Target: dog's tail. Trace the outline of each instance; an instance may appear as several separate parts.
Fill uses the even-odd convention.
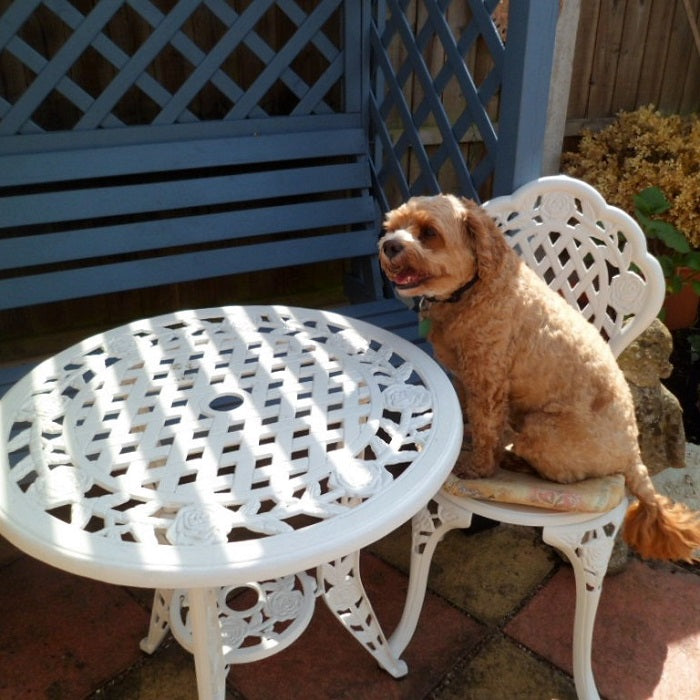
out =
[[[695,513],[682,504],[676,503],[656,492],[645,465],[639,463],[625,475],[628,489],[639,499],[628,510],[623,529],[623,539],[644,558],[666,560],[681,560],[689,562],[700,561],[700,513]]]

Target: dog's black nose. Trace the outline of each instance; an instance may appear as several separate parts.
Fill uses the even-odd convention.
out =
[[[383,252],[387,258],[391,259],[397,256],[404,248],[403,244],[397,240],[388,240],[383,244],[382,248]]]

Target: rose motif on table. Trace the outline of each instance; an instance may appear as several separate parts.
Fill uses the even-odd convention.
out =
[[[330,477],[332,487],[342,489],[347,496],[365,498],[381,491],[393,482],[393,476],[380,464],[375,461],[356,459],[349,459],[338,462]]]
[[[611,296],[614,306],[620,311],[624,313],[632,313],[638,309],[645,290],[645,283],[639,276],[632,272],[627,271],[622,273],[613,279],[611,286]]]
[[[38,478],[29,488],[27,493],[36,500],[45,508],[51,508],[70,503],[77,503],[81,501],[85,493],[92,487],[93,481],[88,475],[71,466],[64,465],[55,468]]]
[[[151,350],[157,341],[156,336],[152,330],[140,329],[125,333],[115,336],[111,336],[106,339],[105,348],[106,352],[109,356],[121,359],[137,357],[143,353]]]
[[[361,335],[353,329],[345,329],[328,337],[326,343],[326,347],[339,353],[347,355],[354,355],[364,353],[369,349],[369,340]]]
[[[172,524],[166,532],[166,537],[172,545],[203,545],[224,544],[228,543],[228,534],[233,525],[234,514],[223,506],[216,504],[196,505],[185,506],[179,510]]]
[[[70,457],[67,453],[62,436],[57,433],[58,437],[46,437],[45,434],[50,435],[51,433],[46,425],[41,425],[43,434],[39,436],[33,436],[30,444],[36,455],[36,448],[39,447],[43,464],[49,467],[65,466],[74,468]]]
[[[281,323],[271,331],[273,335],[289,335],[306,334],[310,331],[311,327],[304,324],[303,321],[293,318],[285,318],[287,317],[281,319]],[[260,325],[266,326],[270,322],[261,320]]]
[[[226,645],[233,649],[239,648],[248,635],[248,625],[244,618],[233,616],[226,616],[221,618],[222,636]]]
[[[540,209],[540,213],[547,219],[558,221],[568,221],[572,216],[581,215],[576,211],[574,200],[572,196],[561,192],[552,192],[547,194],[543,195]]]
[[[409,410],[414,413],[420,413],[430,409],[432,402],[430,394],[425,387],[415,385],[401,384],[388,386],[383,393],[384,405],[388,410],[401,412]]]
[[[66,398],[56,390],[50,392],[34,394],[23,404],[16,416],[16,421],[32,421],[36,419],[42,424],[53,424],[64,415],[67,402]]]
[[[269,617],[280,621],[291,620],[295,619],[298,615],[303,603],[303,595],[299,590],[283,591],[277,591],[268,596],[263,609],[264,613]]]
[[[122,358],[130,354],[134,354],[137,352],[136,343],[136,338],[131,335],[119,335],[109,339],[107,343],[107,352],[112,356]]]
[[[351,583],[339,583],[326,592],[325,597],[327,603],[330,608],[335,611],[353,610],[357,602],[361,596],[358,592],[357,587]]]
[[[217,347],[222,343],[228,344],[232,343],[246,342],[251,339],[257,339],[260,327],[267,325],[266,322],[259,318],[254,319],[238,315],[229,317],[224,323],[207,322],[206,329]]]
[[[130,333],[107,338],[104,345],[105,354],[101,359],[108,367],[116,362],[123,362],[132,367],[148,362],[160,362],[161,356],[158,346],[158,337],[151,331],[135,330]]]

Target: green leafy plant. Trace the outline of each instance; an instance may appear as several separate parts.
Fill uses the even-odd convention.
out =
[[[700,251],[691,247],[686,237],[670,222],[659,217],[670,209],[671,205],[664,193],[659,187],[654,186],[645,189],[634,196],[635,215],[649,242],[649,249],[658,258],[664,273],[668,293],[678,293],[685,284],[690,284],[696,294],[700,295]]]

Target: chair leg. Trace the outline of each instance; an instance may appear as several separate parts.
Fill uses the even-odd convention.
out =
[[[456,506],[441,497],[439,492],[433,500],[412,518],[412,539],[409,584],[406,601],[401,619],[389,640],[389,646],[395,657],[400,657],[410,641],[415,631],[424,600],[431,561],[435,548],[449,530],[457,528],[467,528],[471,526],[472,513]]]
[[[596,615],[604,578],[615,541],[615,537],[624,519],[627,508],[626,499],[613,510],[594,520],[578,525],[547,527],[543,528],[543,540],[561,551],[571,562],[575,576],[576,592],[575,614],[573,634],[573,662],[575,686],[579,700],[599,700],[591,663],[592,640]]]

